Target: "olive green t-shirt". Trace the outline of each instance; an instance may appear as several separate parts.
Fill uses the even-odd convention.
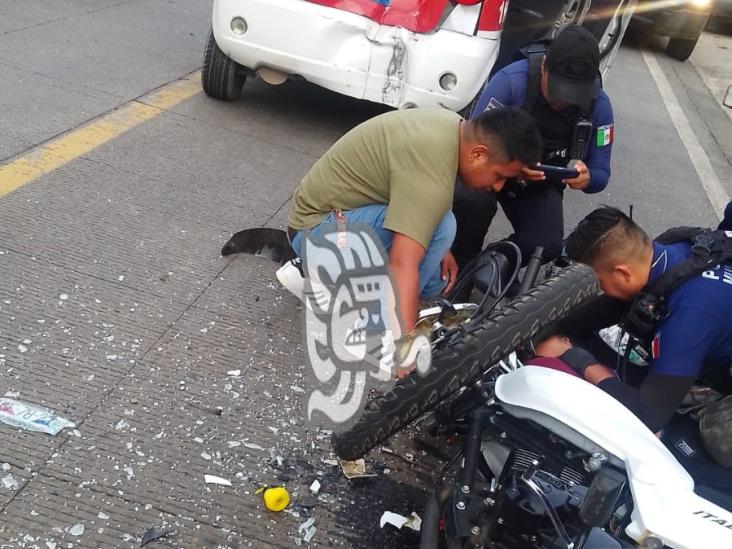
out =
[[[309,229],[319,224],[324,216],[335,209],[346,211],[371,204],[388,204],[384,227],[412,238],[426,249],[439,222],[451,208],[458,168],[459,133],[460,115],[443,108],[417,108],[389,112],[370,119],[354,128],[338,140],[314,165],[294,193],[293,202],[288,219],[288,225],[297,230]]]

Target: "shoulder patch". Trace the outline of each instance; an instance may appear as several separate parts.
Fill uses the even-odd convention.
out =
[[[504,107],[504,105],[494,97],[491,97],[486,107],[486,110],[488,110],[496,108]]]
[[[596,141],[595,143],[597,147],[601,147],[610,145],[613,141],[614,133],[614,124],[608,124],[603,126],[598,127],[596,133]]]

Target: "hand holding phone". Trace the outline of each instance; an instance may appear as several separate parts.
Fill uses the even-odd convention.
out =
[[[573,179],[578,177],[579,173],[575,168],[538,164],[536,167],[537,170],[543,171],[547,179],[551,179],[557,181],[561,181],[565,179]]]

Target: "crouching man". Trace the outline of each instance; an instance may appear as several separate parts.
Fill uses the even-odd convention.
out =
[[[388,266],[396,286],[397,308],[402,324],[408,333],[416,323],[420,296],[428,300],[450,290],[457,274],[457,265],[450,251],[456,231],[456,222],[451,209],[457,176],[470,189],[491,192],[500,191],[507,179],[517,176],[525,168],[538,162],[542,150],[541,137],[533,120],[519,109],[505,108],[491,110],[472,120],[464,120],[457,114],[446,109],[420,108],[388,112],[366,121],[345,134],[316,162],[295,191],[288,219],[288,234],[297,258],[281,267],[276,276],[284,287],[299,298],[304,299],[305,283],[300,258],[304,257],[305,236],[309,233],[315,235],[336,223],[347,229],[349,223],[365,224],[373,228],[388,254]]]
[[[584,316],[582,323],[588,326],[588,318],[595,317],[590,323],[596,329],[621,322],[629,332],[649,344],[651,353],[648,373],[637,388],[624,383],[608,368],[587,351],[575,346],[566,338],[552,338],[541,348],[545,354],[559,357],[581,376],[620,400],[655,432],[663,428],[697,379],[713,379],[717,386],[732,388],[730,365],[732,361],[732,322],[728,313],[732,310],[732,266],[724,251],[725,242],[710,243],[711,251],[720,261],[712,261],[706,270],[694,269],[693,261],[708,261],[707,252],[695,246],[691,237],[681,237],[675,242],[652,241],[641,228],[622,212],[607,206],[593,211],[581,221],[565,243],[568,258],[590,265],[605,295],[578,314]],[[724,239],[724,233],[715,233]]]

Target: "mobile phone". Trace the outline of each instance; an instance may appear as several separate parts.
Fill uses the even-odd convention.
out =
[[[579,173],[576,169],[572,168],[542,164],[538,164],[534,169],[544,172],[547,178],[556,179],[554,180],[572,179],[578,177]]]

